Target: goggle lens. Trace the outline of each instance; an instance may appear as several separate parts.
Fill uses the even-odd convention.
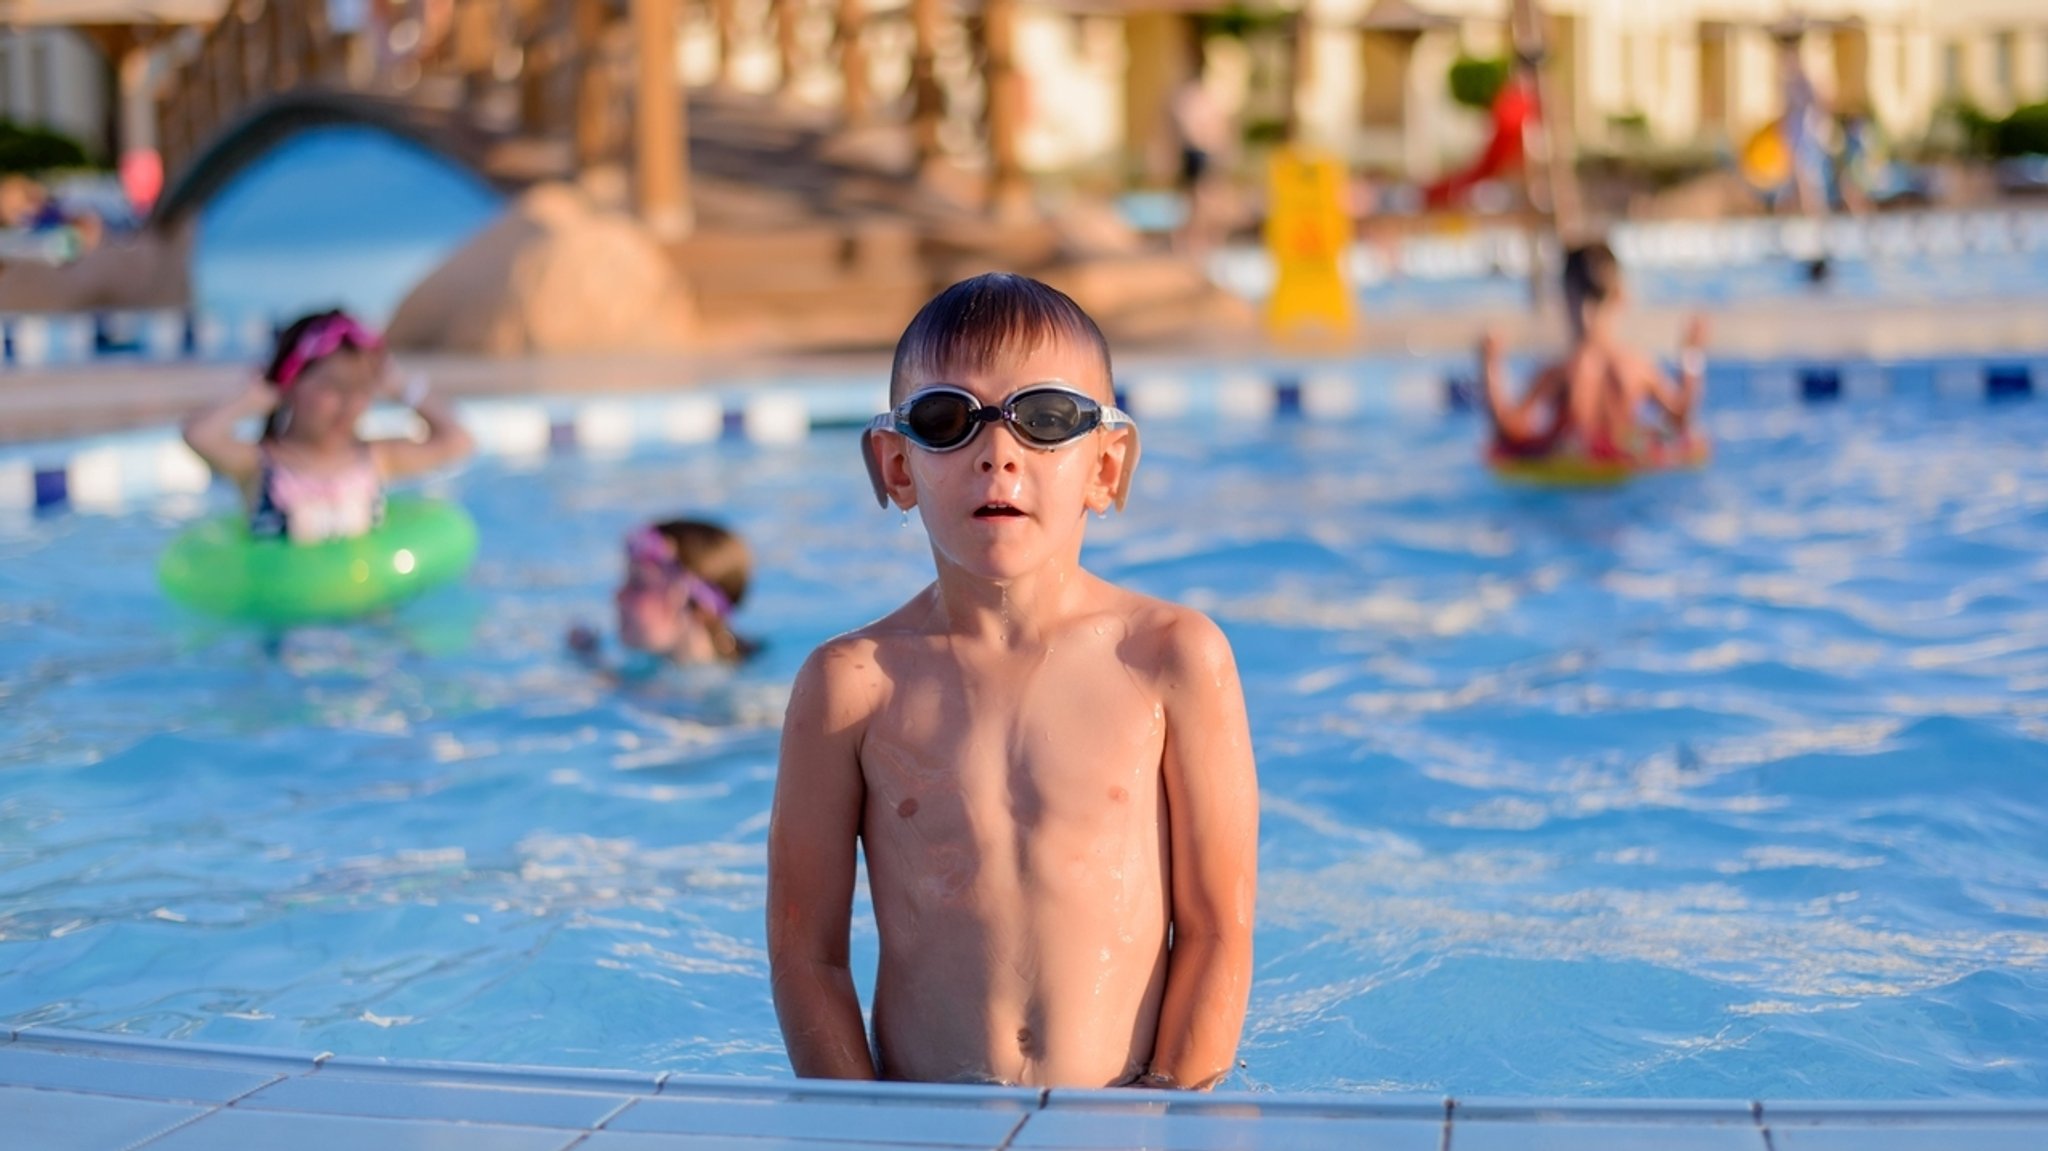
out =
[[[898,428],[926,449],[941,451],[957,448],[969,441],[982,423],[1008,422],[1017,436],[1038,447],[1057,447],[1093,430],[1101,421],[1101,406],[1087,397],[1061,389],[1051,388],[1021,392],[998,406],[983,406],[966,394],[949,391],[931,391],[912,398],[901,410]]]

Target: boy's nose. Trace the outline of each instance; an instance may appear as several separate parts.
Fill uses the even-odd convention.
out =
[[[979,467],[983,472],[1014,471],[1019,467],[1018,458],[1023,450],[1022,446],[1007,426],[996,425],[986,428],[979,436],[976,446]]]

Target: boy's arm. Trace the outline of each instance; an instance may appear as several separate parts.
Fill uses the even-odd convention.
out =
[[[796,677],[786,715],[768,840],[767,933],[773,999],[793,1071],[802,1078],[876,1079],[848,957],[856,846],[865,791],[857,751],[868,710],[862,681],[874,660],[857,658],[837,641],[815,651]]]
[[[1167,727],[1163,767],[1168,807],[1171,871],[1172,942],[1152,1061],[1141,1085],[1207,1089],[1232,1069],[1249,998],[1257,863],[1257,780],[1241,684],[1227,639],[1209,618],[1188,610],[1172,623],[1163,678]]]

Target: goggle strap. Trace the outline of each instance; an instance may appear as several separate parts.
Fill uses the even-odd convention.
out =
[[[878,506],[886,509],[890,503],[888,492],[882,473],[876,432],[895,429],[894,414],[884,414],[874,418],[861,434],[860,449]]]

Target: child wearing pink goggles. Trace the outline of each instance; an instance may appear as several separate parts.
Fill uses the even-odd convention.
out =
[[[743,538],[721,526],[703,521],[679,519],[644,525],[627,534],[625,541],[626,575],[613,595],[620,645],[677,664],[737,662],[752,654],[757,645],[733,632],[730,616],[745,597],[751,573],[751,556]],[[569,648],[586,659],[596,658],[600,641],[594,630],[580,625],[569,632]]]

